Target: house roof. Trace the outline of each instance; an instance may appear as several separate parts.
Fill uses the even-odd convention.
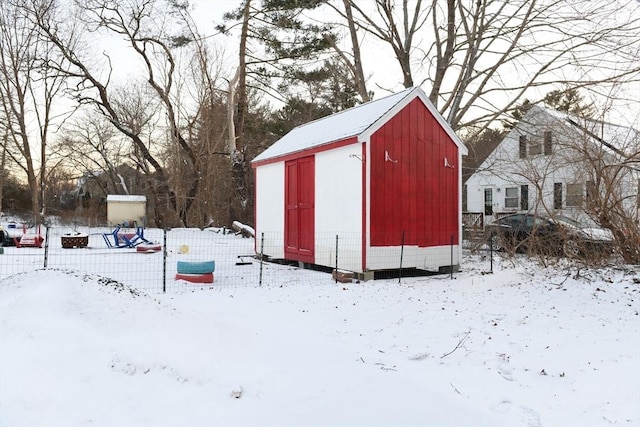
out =
[[[640,149],[640,131],[628,126],[617,125],[597,120],[582,118],[572,114],[555,110],[537,105],[533,105],[525,115],[501,141],[491,151],[478,168],[477,167],[469,177],[477,173],[478,169],[486,169],[486,163],[491,161],[491,156],[503,142],[509,139],[517,138],[517,135],[522,132],[521,126],[526,125],[531,118],[537,116],[545,118],[546,123],[556,122],[574,131],[583,133],[589,136],[591,142],[597,143],[616,155],[628,158],[635,155]]]
[[[533,106],[532,110],[545,113],[577,129],[615,153],[622,156],[627,157],[636,153],[640,147],[640,131],[631,127],[619,125],[593,119],[580,117],[572,114],[538,106]]]
[[[146,202],[146,196],[142,195],[114,195],[110,194],[112,195],[107,195],[107,202]]]
[[[425,93],[418,87],[413,87],[380,99],[369,102],[296,127],[255,158],[253,162],[259,162],[319,147],[353,137],[367,137],[412,100],[419,97],[449,135],[461,149],[462,155],[467,153],[466,147],[428,99]]]

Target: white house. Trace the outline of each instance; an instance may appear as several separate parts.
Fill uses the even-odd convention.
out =
[[[534,105],[521,120],[469,178],[463,189],[463,211],[482,213],[485,225],[503,214],[518,212],[534,212],[550,215],[560,214],[585,220],[589,219],[584,209],[594,192],[610,191],[607,197],[616,197],[624,203],[626,211],[637,219],[638,211],[638,193],[640,162],[640,132],[632,128],[582,118]]]

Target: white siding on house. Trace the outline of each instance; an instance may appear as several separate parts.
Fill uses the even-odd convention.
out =
[[[520,199],[517,207],[506,207],[506,189],[529,185],[529,210],[536,210],[536,186],[540,186],[545,200],[545,205],[553,206],[553,184],[561,179],[564,183],[566,173],[562,165],[556,164],[552,156],[547,156],[542,153],[533,155],[529,152],[529,148],[539,145],[542,140],[544,132],[551,126],[563,126],[560,120],[545,114],[544,110],[533,107],[526,116],[505,138],[488,157],[474,174],[467,180],[467,206],[469,212],[485,212],[485,190],[491,189],[493,197],[492,210],[494,214],[485,216],[485,223],[489,223],[494,220],[497,214],[520,211]],[[523,134],[528,144],[526,158],[520,158],[520,138]]]
[[[485,224],[493,221],[497,214],[521,211],[520,202],[516,208],[505,206],[506,188],[528,186],[528,210],[543,214],[560,213],[564,215],[580,217],[584,220],[583,204],[574,207],[570,196],[567,201],[568,190],[575,190],[582,186],[582,195],[586,197],[587,183],[590,179],[590,167],[579,160],[582,156],[575,149],[593,146],[593,150],[601,150],[603,160],[614,162],[619,161],[611,150],[602,143],[587,135],[580,129],[567,121],[567,115],[538,107],[532,107],[525,117],[513,129],[467,181],[467,212],[484,212],[484,199],[485,189],[493,189],[493,215],[485,216]],[[552,136],[552,153],[542,152],[538,154],[531,154],[530,147],[543,142],[545,133],[550,131]],[[562,206],[558,209],[554,208],[554,184],[562,184]],[[520,158],[520,135],[525,135],[528,145],[526,158]],[[628,170],[621,178],[621,184],[632,181],[635,175]],[[622,145],[624,140],[616,140],[611,142]],[[603,125],[603,130],[613,126]]]

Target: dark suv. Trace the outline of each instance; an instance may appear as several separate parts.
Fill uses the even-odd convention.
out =
[[[613,246],[613,238],[610,230],[594,227],[589,227],[573,219],[562,216],[557,216],[550,218],[532,214],[519,213],[505,216],[488,225],[486,229],[491,247],[495,250],[506,250],[512,252],[530,252],[540,254],[547,254],[564,255],[568,257],[587,257],[606,254],[610,254]]]

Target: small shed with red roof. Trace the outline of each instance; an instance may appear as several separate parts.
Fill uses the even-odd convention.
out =
[[[337,259],[339,269],[358,273],[401,268],[413,268],[431,271],[446,271],[459,265],[462,237],[461,214],[461,156],[467,153],[466,147],[420,89],[415,87],[332,115],[297,127],[276,142],[252,161],[256,182],[255,213],[256,249],[271,258],[292,260],[335,268]]]

